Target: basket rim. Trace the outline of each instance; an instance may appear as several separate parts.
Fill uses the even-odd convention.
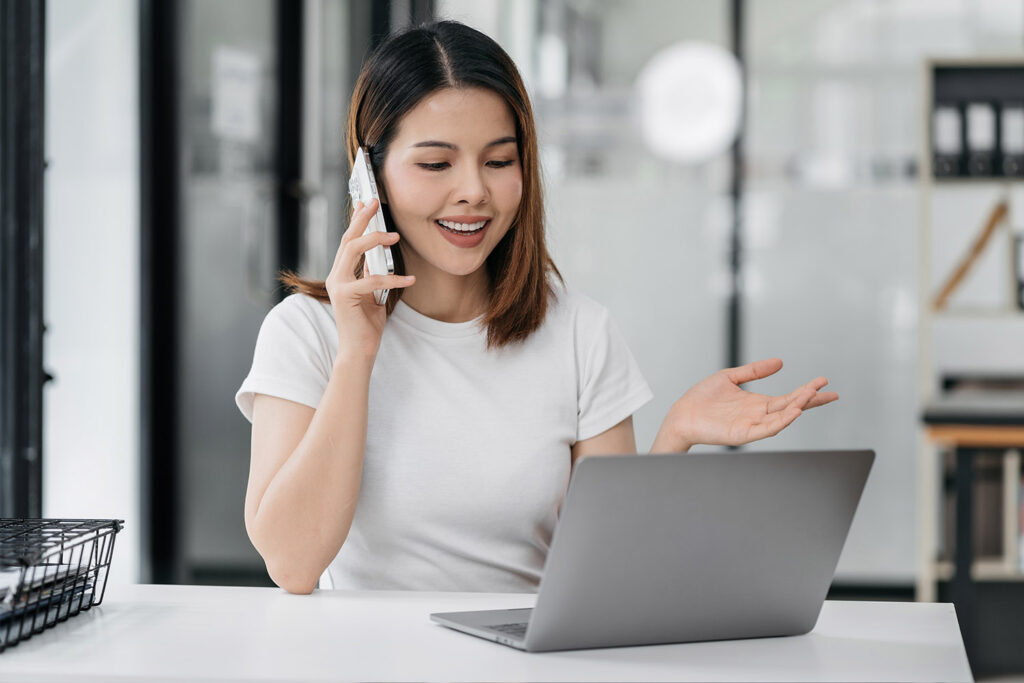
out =
[[[40,560],[53,551],[53,547],[42,546],[37,548],[32,548],[18,538],[30,534],[61,534],[60,547],[67,548],[96,539],[109,533],[116,534],[124,528],[124,519],[68,518],[0,518],[0,569],[27,568],[38,564]],[[37,535],[33,540],[38,542],[41,537]],[[62,529],[66,526],[71,529]]]

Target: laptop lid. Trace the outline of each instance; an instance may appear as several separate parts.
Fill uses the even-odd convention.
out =
[[[525,650],[538,651],[804,634],[814,628],[874,458],[873,450],[846,451],[720,452],[679,455],[607,456],[586,458],[576,463],[525,637]]]

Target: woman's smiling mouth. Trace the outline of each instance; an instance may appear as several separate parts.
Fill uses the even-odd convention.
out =
[[[447,230],[460,234],[469,234],[477,232],[485,227],[488,221],[484,220],[468,223],[463,223],[445,220],[441,219],[436,222]]]
[[[453,245],[462,248],[473,248],[482,242],[491,219],[486,217],[466,217],[458,216],[458,220],[446,219],[440,219],[433,221],[443,236]]]

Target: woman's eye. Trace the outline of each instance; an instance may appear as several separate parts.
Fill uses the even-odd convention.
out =
[[[421,162],[416,165],[422,168],[432,171],[440,171],[445,169],[450,166],[449,162],[435,162],[431,163],[427,162]],[[491,168],[504,168],[514,164],[516,160],[491,160],[493,161],[488,161],[486,165]]]

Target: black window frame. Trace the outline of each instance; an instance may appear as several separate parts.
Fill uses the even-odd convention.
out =
[[[0,517],[42,517],[43,418],[43,386],[48,377],[43,366],[43,248],[45,88],[45,1],[0,0]]]

